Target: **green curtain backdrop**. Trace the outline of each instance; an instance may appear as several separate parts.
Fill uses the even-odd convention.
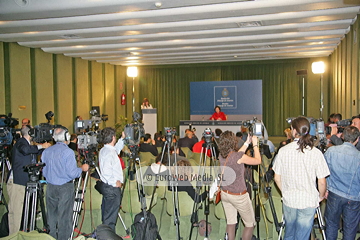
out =
[[[163,130],[163,127],[179,127],[179,120],[188,120],[190,113],[190,82],[205,81],[251,80],[256,79],[263,79],[263,119],[270,135],[282,135],[283,131],[289,125],[284,121],[288,117],[301,115],[302,109],[301,96],[302,98],[302,78],[296,74],[296,70],[307,69],[310,59],[297,59],[299,60],[268,61],[264,61],[241,63],[225,63],[221,64],[170,66],[158,67],[140,67],[139,72],[139,95],[140,99],[147,97],[150,101],[158,110],[158,130]]]

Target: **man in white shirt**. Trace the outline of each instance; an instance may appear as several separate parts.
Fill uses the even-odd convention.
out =
[[[107,184],[104,190],[101,208],[102,216],[102,224],[109,225],[115,232],[115,227],[117,219],[118,212],[120,207],[121,197],[121,188],[123,181],[123,174],[121,164],[118,155],[124,146],[123,140],[125,137],[123,133],[121,138],[116,142],[116,132],[114,128],[107,127],[102,130],[99,134],[98,138],[99,142],[104,143],[104,147],[100,150],[99,157],[99,162],[101,175],[100,177],[103,182]]]

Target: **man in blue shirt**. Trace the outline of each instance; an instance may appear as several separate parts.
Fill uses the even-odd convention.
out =
[[[47,181],[46,202],[48,222],[51,236],[59,240],[68,240],[71,234],[72,228],[72,218],[74,199],[74,186],[73,179],[80,177],[82,171],[88,171],[89,165],[85,164],[79,169],[77,165],[74,152],[67,146],[70,140],[70,135],[65,127],[59,127],[54,129],[53,137],[56,143],[56,144],[46,149],[41,156],[42,162],[46,164],[43,170],[43,174]]]
[[[358,128],[354,126],[345,127],[343,134],[344,142],[342,145],[330,147],[324,155],[330,170],[330,175],[327,180],[328,186],[327,184],[328,193],[325,213],[326,229],[325,233],[328,240],[337,239],[340,218],[342,214],[343,224],[343,239],[355,239],[357,231],[358,224],[360,220],[360,153],[355,146],[358,143],[360,134]]]

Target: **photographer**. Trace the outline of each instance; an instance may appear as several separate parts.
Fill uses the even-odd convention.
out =
[[[21,222],[22,212],[24,201],[25,191],[26,185],[29,180],[28,173],[24,171],[24,166],[28,165],[37,161],[37,155],[41,153],[43,148],[44,149],[50,146],[50,143],[45,143],[37,145],[30,145],[31,139],[29,134],[30,126],[27,125],[22,128],[21,131],[22,136],[14,145],[12,149],[12,176],[9,180],[7,184],[7,189],[9,197],[9,233],[10,235],[19,231]]]
[[[100,132],[98,136],[98,141],[104,144],[104,147],[100,150],[99,157],[99,163],[101,175],[100,178],[105,183],[105,188],[103,194],[101,209],[102,217],[102,224],[110,226],[115,233],[115,228],[117,217],[118,212],[120,207],[121,197],[121,189],[123,181],[123,174],[122,169],[118,155],[124,146],[124,141],[125,135],[126,134],[122,133],[122,137],[116,142],[116,132],[114,128],[107,127]]]
[[[46,164],[43,170],[43,174],[47,181],[46,202],[48,222],[51,236],[60,240],[66,240],[70,237],[72,229],[72,218],[74,198],[74,185],[73,180],[81,175],[82,171],[88,171],[89,165],[84,163],[80,169],[77,165],[74,152],[67,145],[70,139],[70,135],[65,127],[55,127],[53,135],[53,139],[55,140],[56,144],[46,149],[41,156],[42,162]]]
[[[225,131],[220,135],[219,142],[219,149],[220,153],[219,157],[221,169],[224,169],[222,173],[224,177],[231,175],[231,168],[236,174],[236,178],[234,182],[228,185],[221,181],[221,198],[226,217],[227,225],[226,230],[229,240],[235,240],[235,232],[237,221],[237,213],[239,213],[245,226],[242,235],[242,240],[248,240],[252,239],[253,229],[256,224],[254,211],[252,205],[251,200],[247,191],[244,175],[245,169],[245,164],[250,165],[256,165],[261,164],[261,157],[259,149],[257,137],[248,135],[247,139],[243,146],[237,151],[237,140],[235,134],[230,131]],[[254,157],[250,157],[244,153],[251,142],[253,145],[254,153]]]
[[[341,134],[338,133],[338,129],[337,126],[331,126],[330,124],[331,128],[331,134],[330,141],[335,145],[339,145],[343,144],[344,141],[343,140],[341,137]],[[353,116],[351,122],[351,126],[353,126],[360,130],[360,115],[356,115],[358,116]],[[360,143],[359,141],[356,145],[356,149],[360,151]]]
[[[282,193],[283,205],[283,210],[284,220],[286,224],[284,239],[309,239],[314,220],[315,210],[319,206],[319,202],[323,200],[325,196],[326,186],[326,181],[325,177],[329,175],[329,170],[323,155],[321,151],[315,147],[310,135],[310,123],[305,117],[299,117],[291,121],[291,130],[294,141],[281,148],[278,153],[273,168],[275,174],[274,178],[277,185]],[[316,182],[317,182],[319,191],[316,188]]]
[[[343,223],[343,239],[355,239],[357,231],[358,224],[360,220],[360,199],[359,195],[360,189],[360,156],[359,152],[355,147],[359,140],[359,129],[353,126],[349,126],[344,129],[343,136],[345,141],[342,145],[330,147],[325,153],[324,155],[330,169],[330,175],[327,180],[328,182],[328,194],[325,214],[326,226],[326,231],[325,231],[327,239],[337,239],[340,220],[342,215]]]

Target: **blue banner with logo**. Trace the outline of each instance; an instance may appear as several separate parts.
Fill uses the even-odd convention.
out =
[[[237,81],[222,81],[200,82],[190,82],[190,115],[209,115],[213,114],[215,106],[219,106],[224,113],[228,115],[262,115],[262,80],[241,80]]]

